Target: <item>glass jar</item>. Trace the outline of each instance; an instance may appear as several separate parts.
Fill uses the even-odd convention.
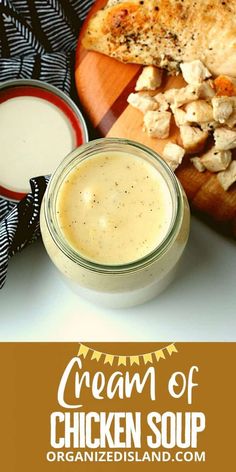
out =
[[[186,196],[178,180],[165,162],[154,151],[139,143],[123,139],[113,138],[105,138],[90,142],[78,148],[68,155],[53,174],[44,197],[41,210],[41,231],[44,244],[52,261],[79,294],[97,303],[114,308],[126,307],[141,304],[153,298],[162,292],[174,278],[179,261],[187,242],[189,231],[190,212]],[[81,162],[103,152],[118,152],[131,154],[150,163],[162,175],[169,189],[173,205],[172,218],[168,232],[161,243],[150,253],[141,259],[122,265],[102,265],[87,259],[76,251],[67,241],[59,226],[56,209],[58,193],[62,184],[74,168]]]

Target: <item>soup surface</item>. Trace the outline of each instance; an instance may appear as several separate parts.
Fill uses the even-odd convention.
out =
[[[57,216],[60,229],[70,246],[84,258],[103,265],[119,265],[131,263],[144,257],[157,248],[163,240],[168,232],[172,218],[172,200],[168,186],[159,171],[151,164],[143,159],[126,153],[111,152],[107,153],[103,152],[83,161],[72,170],[62,184],[59,190],[57,200]]]

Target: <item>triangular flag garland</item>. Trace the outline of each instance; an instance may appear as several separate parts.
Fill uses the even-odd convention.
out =
[[[114,356],[109,354],[106,354],[104,364],[109,363],[111,365],[112,365],[114,360]]]
[[[102,353],[97,351],[93,351],[93,353],[91,359],[93,360],[97,360],[97,362],[99,361],[102,354]]]
[[[82,344],[80,344],[78,355],[79,356],[83,356],[85,359],[89,351],[89,348],[86,346]]]
[[[116,360],[118,366],[122,365],[126,366],[130,365],[131,366],[135,364],[140,365],[142,361],[145,365],[150,363],[159,362],[161,359],[166,360],[166,353],[171,357],[173,353],[177,353],[178,351],[174,343],[169,344],[161,349],[154,351],[138,355],[115,355],[102,352],[93,349],[81,343],[79,345],[79,350],[77,355],[82,357],[85,359],[90,352],[91,356],[91,360],[96,360],[98,363],[101,359],[104,364],[108,364],[112,366]]]

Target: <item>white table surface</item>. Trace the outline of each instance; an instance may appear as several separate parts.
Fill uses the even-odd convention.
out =
[[[0,294],[0,341],[168,341],[236,341],[236,258],[235,243],[219,235],[198,220],[192,217],[191,234],[176,281],[157,299],[144,305],[130,309],[116,310],[99,308],[80,298],[69,290],[49,259],[40,241],[25,250],[10,261],[7,282]]]

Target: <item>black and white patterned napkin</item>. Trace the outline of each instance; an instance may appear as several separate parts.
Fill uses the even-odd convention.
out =
[[[76,95],[74,81],[74,53],[81,25],[90,7],[94,0],[0,0],[0,82],[12,79],[38,79],[49,83],[64,91],[76,101]],[[8,201],[0,197],[0,288],[3,287],[6,277],[9,257],[21,250],[27,245],[37,239],[40,234],[39,225],[39,213],[41,201],[48,182],[48,177],[36,177],[31,179],[31,192],[22,201],[17,204]],[[0,154],[0,159],[5,157]]]

